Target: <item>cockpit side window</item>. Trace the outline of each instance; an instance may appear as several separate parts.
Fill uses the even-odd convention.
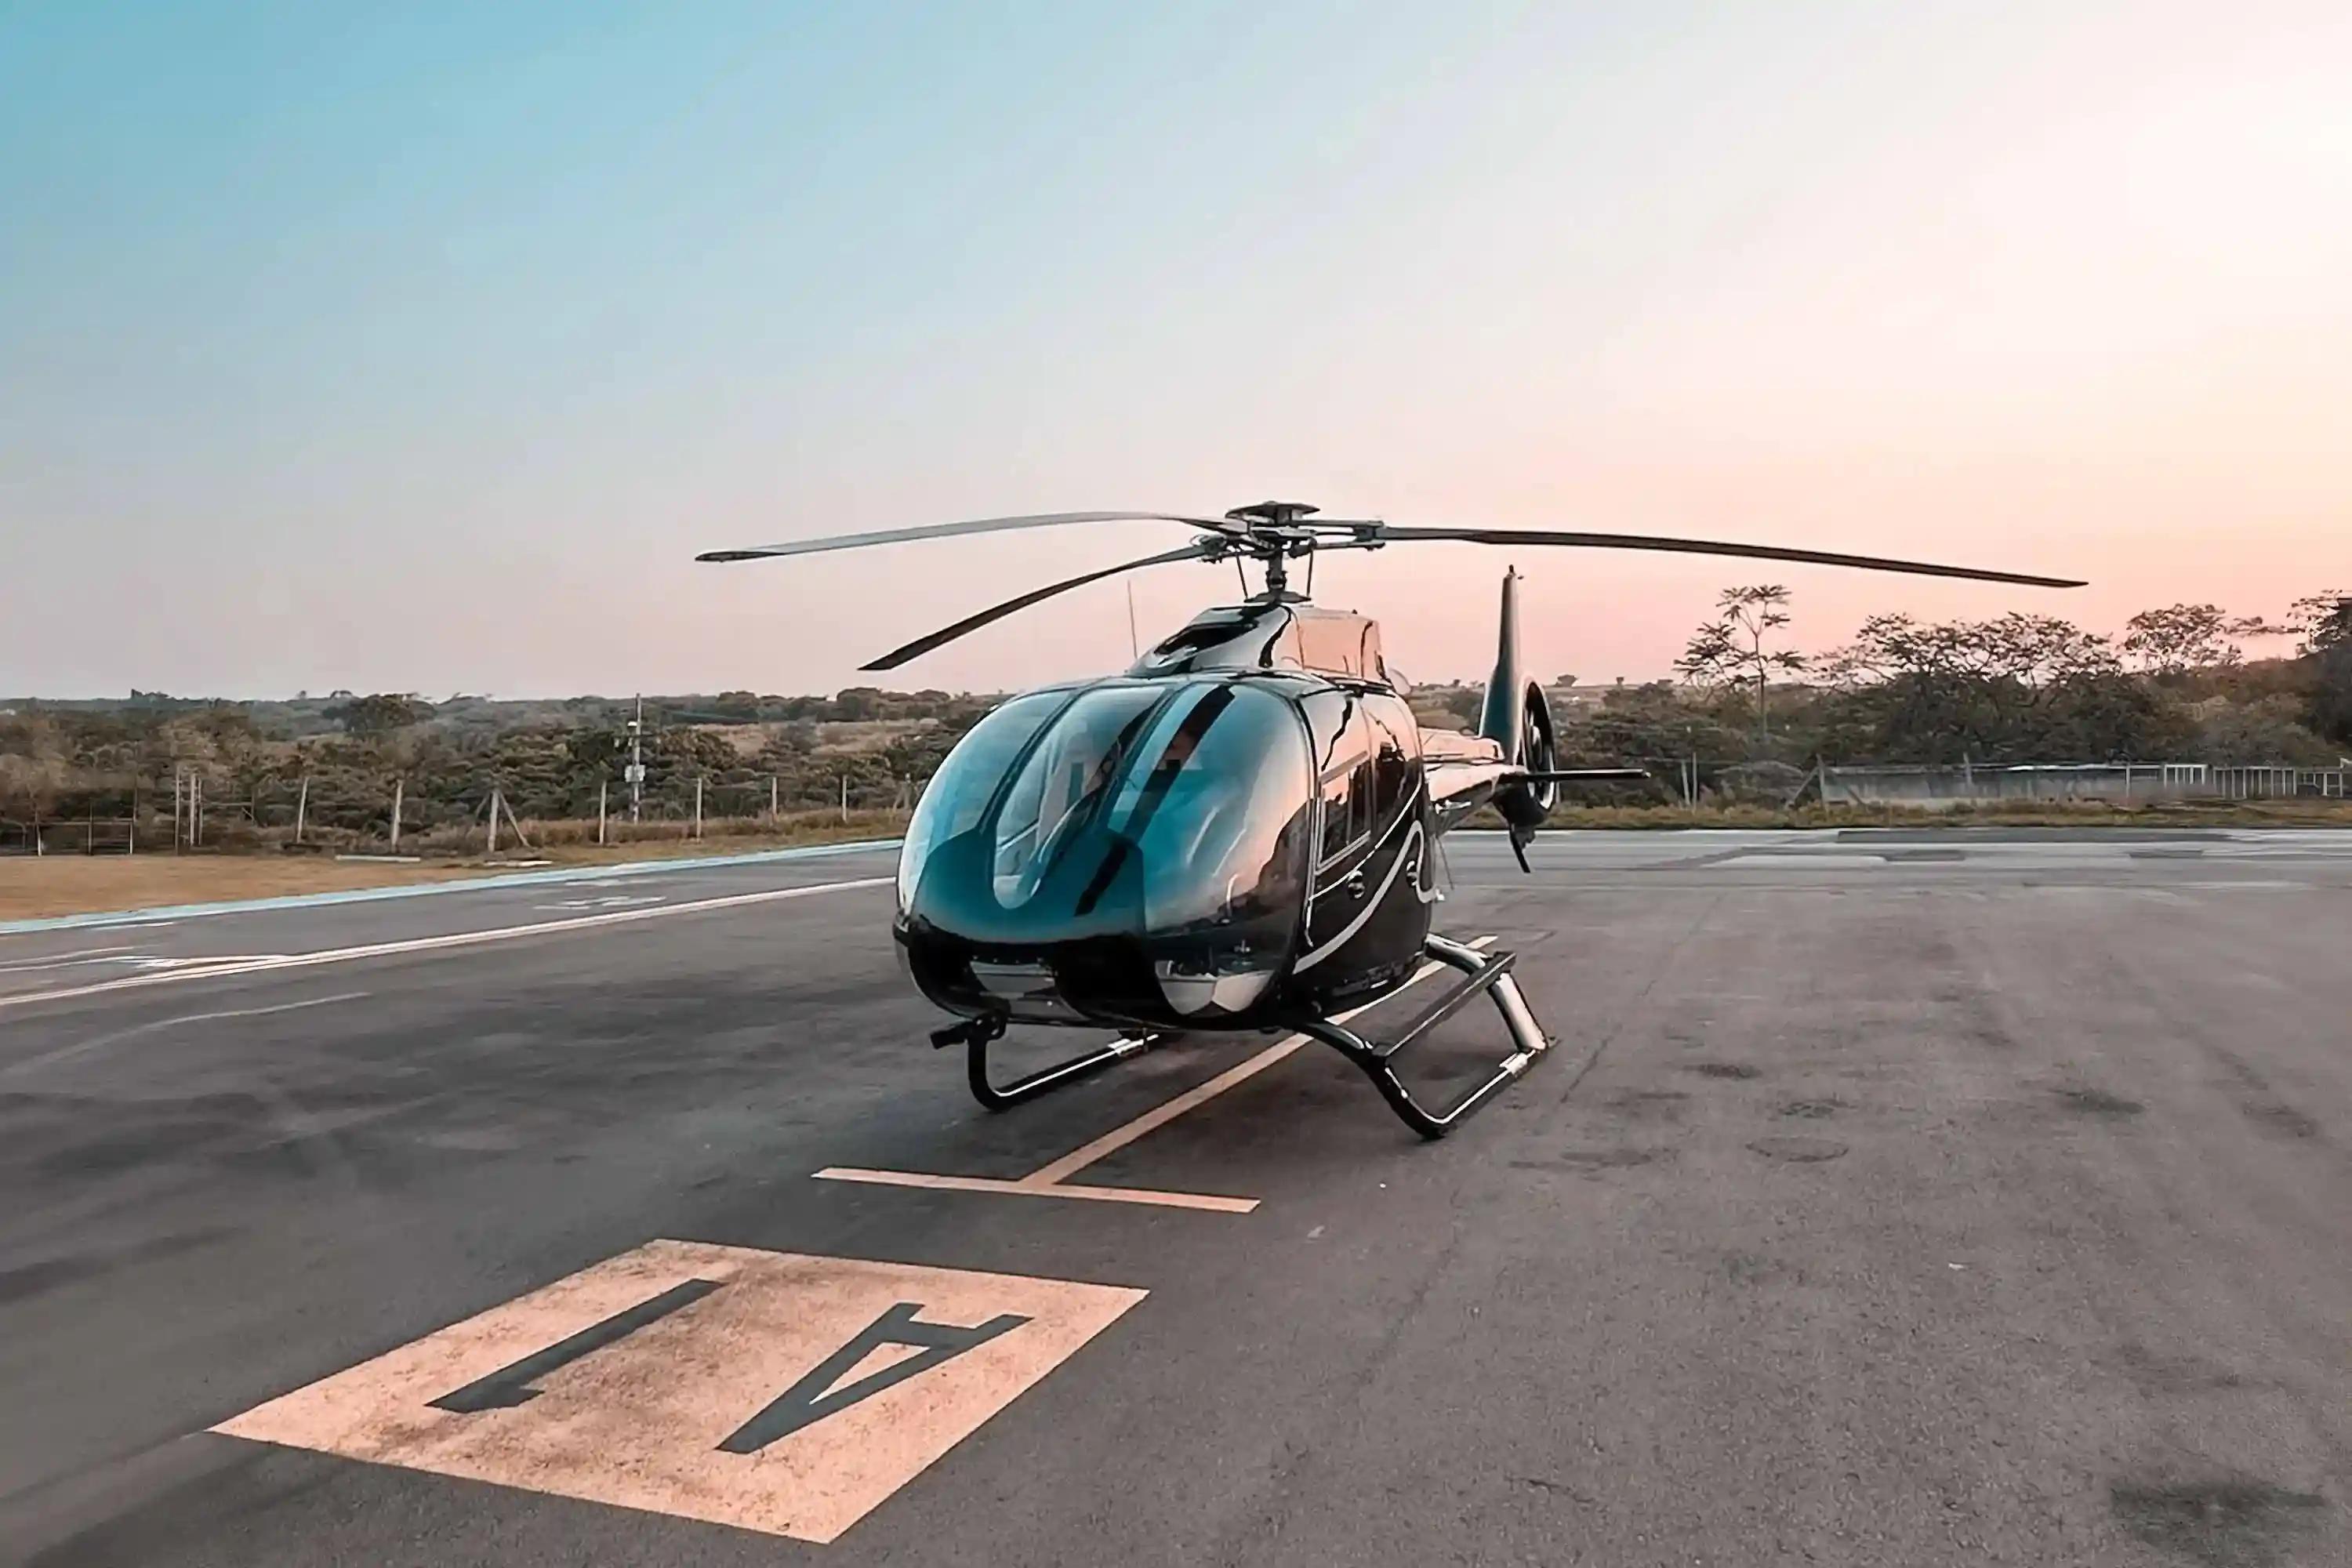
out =
[[[1373,730],[1360,696],[1344,689],[1314,693],[1307,700],[1309,725],[1317,743],[1318,775],[1322,799],[1322,819],[1318,862],[1319,868],[1352,852],[1371,836],[1378,788]]]
[[[1013,699],[986,716],[959,742],[926,788],[908,826],[902,850],[898,881],[902,909],[910,900],[929,855],[939,845],[977,827],[1004,775],[1052,717],[1072,700],[1066,689],[1034,693]]]
[[[1364,700],[1374,732],[1374,810],[1375,832],[1381,831],[1412,794],[1414,775],[1412,763],[1418,752],[1418,733],[1409,708],[1393,698],[1375,694]]]

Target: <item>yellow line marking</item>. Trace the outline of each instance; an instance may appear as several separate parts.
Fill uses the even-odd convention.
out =
[[[1262,1200],[1159,1190],[1070,1184],[1066,1179],[1289,1057],[1311,1040],[1306,1034],[1291,1034],[1223,1072],[1018,1180],[863,1168],[829,1167],[814,1173],[815,1178],[903,1187],[1032,1196],[1064,1197],[1236,1214],[1253,1213]],[[1422,966],[1403,984],[1378,998],[1334,1016],[1333,1023],[1343,1023],[1381,1005],[1447,965],[1433,962]],[[1485,949],[1497,939],[1491,934],[1474,939],[1467,946]]]
[[[874,1169],[829,1167],[814,1173],[819,1179],[894,1186],[1045,1197],[1056,1197],[1240,1214],[1251,1213],[1259,1205],[1259,1199],[1155,1190],[1038,1183],[1033,1178],[1012,1180]]]
[[[1294,1033],[1207,1081],[1055,1161],[1023,1179],[1026,1184],[1055,1184],[1272,1066],[1310,1042],[1310,1037]],[[1433,962],[1422,966],[1406,983],[1379,998],[1335,1016],[1332,1022],[1344,1023],[1396,995],[1446,966]],[[1484,946],[1496,939],[1484,936],[1470,945]]]
[[[226,1420],[214,1432],[373,1462],[824,1542],[841,1535],[1146,1297],[1142,1289],[658,1239]],[[929,1348],[929,1362],[908,1374],[893,1346]]]
[[[194,980],[222,978],[362,960],[368,958],[484,944],[812,896],[827,892],[887,886],[895,879],[882,877],[759,891],[663,906],[625,910],[557,921],[226,963],[214,967],[175,969],[66,989],[0,997],[0,1007],[71,998]]]

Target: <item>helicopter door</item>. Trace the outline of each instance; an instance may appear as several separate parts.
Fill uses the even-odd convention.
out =
[[[1331,942],[1354,925],[1374,893],[1367,865],[1374,845],[1379,792],[1374,731],[1360,696],[1341,689],[1315,693],[1305,704],[1318,758],[1319,809],[1316,858],[1307,923],[1308,951]]]

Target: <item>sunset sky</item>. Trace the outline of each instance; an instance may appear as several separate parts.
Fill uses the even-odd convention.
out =
[[[1423,679],[1476,674],[1490,657],[1496,579],[1517,559],[1537,668],[1601,679],[1660,675],[1723,584],[1787,582],[1804,647],[1835,645],[1872,609],[1973,616],[2030,607],[2112,631],[2134,609],[2189,598],[2261,613],[2352,578],[2352,5],[2314,4],[1439,5],[444,6],[0,4],[0,692],[272,695],[341,688],[496,694],[837,689],[865,657],[1037,582],[1177,544],[1181,530],[1139,523],[722,567],[694,564],[698,549],[993,513],[1135,506],[1211,511],[1272,496],[1398,521],[1662,531],[1893,553],[2094,579],[2073,594],[1673,558],[1434,546],[1327,563],[1318,598],[1380,615],[1395,661]],[[1125,662],[1128,598],[1114,580],[908,667],[893,684],[995,689]],[[1233,574],[1179,565],[1134,580],[1146,639],[1233,590]]]

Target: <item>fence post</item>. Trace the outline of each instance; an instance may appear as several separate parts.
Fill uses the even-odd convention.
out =
[[[307,796],[310,779],[307,773],[301,777],[294,830],[293,841],[297,846],[302,842],[307,815]]]
[[[772,824],[779,814],[779,783],[777,774],[771,774],[771,798],[769,811],[769,817]]]
[[[511,829],[518,846],[527,850],[533,849],[518,818],[512,810],[511,804],[503,802],[501,794],[499,804],[503,806],[509,826]]]
[[[609,780],[600,778],[597,825],[597,842],[600,847],[606,844],[607,800]]]
[[[703,837],[703,819],[704,777],[698,773],[695,781],[693,826],[693,837],[698,840]]]
[[[497,852],[498,823],[502,803],[499,788],[495,784],[489,805],[486,855],[493,855]]]
[[[392,808],[390,830],[390,847],[396,852],[398,848],[402,826],[402,817],[404,789],[404,777],[397,777]]]
[[[183,836],[182,814],[183,777],[182,772],[175,763],[173,779],[173,839],[175,855],[179,850]]]
[[[840,804],[839,812],[841,823],[846,823],[848,816],[848,782],[845,772],[840,777]]]

